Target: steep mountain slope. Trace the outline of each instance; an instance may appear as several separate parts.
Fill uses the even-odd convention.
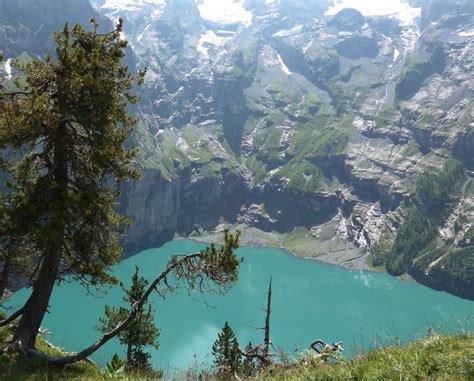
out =
[[[104,29],[110,27],[110,21],[94,10],[88,0],[74,0],[70,1],[58,0],[39,1],[35,0],[10,0],[0,2],[0,48],[6,57],[11,58],[26,52],[32,56],[37,55],[42,56],[46,51],[50,52],[54,50],[53,33],[60,30],[67,21],[72,25],[77,22],[85,26],[89,25],[89,20],[94,16],[101,24]]]
[[[206,2],[182,1],[134,2],[136,8],[110,1],[97,7],[106,14],[128,20],[126,32],[141,65],[149,67],[149,75],[139,112],[141,120],[137,140],[144,153],[142,162],[145,175],[142,181],[128,186],[122,198],[122,207],[135,221],[125,241],[131,250],[151,245],[179,234],[218,230],[227,223],[281,233],[264,235],[248,230],[248,241],[285,244],[305,255],[318,256],[321,260],[364,268],[367,253],[396,240],[399,229],[408,217],[406,206],[422,204],[415,194],[420,173],[441,169],[448,158],[453,157],[461,161],[467,170],[473,170],[472,80],[473,14],[468,2],[452,0],[448,9],[439,1],[421,1],[398,5],[390,15],[362,14],[357,10],[340,7],[330,8],[330,2],[280,1],[228,2],[233,12],[213,14]],[[451,190],[457,206],[437,223],[437,238],[413,256],[438,248],[447,259],[457,246],[470,245],[468,236],[474,219],[468,174],[463,174],[464,188]],[[415,268],[409,260],[403,269],[428,284],[473,298],[471,278],[467,284],[451,273],[434,277],[438,252],[430,262]],[[387,262],[378,255],[375,264]]]
[[[474,125],[472,65],[474,30],[472,3],[468,0],[411,0],[409,4],[391,0],[382,7],[371,7],[364,2],[345,0],[333,7],[330,0],[247,0],[243,1],[191,0],[93,0],[94,12],[86,0],[57,1],[54,12],[45,12],[46,0],[27,5],[28,0],[15,0],[16,8],[8,8],[12,16],[1,18],[8,11],[0,12],[0,43],[8,58],[26,52],[34,55],[51,49],[47,38],[34,45],[34,34],[42,24],[58,30],[65,18],[82,22],[97,14],[125,20],[125,36],[131,43],[137,67],[148,67],[146,85],[140,91],[142,101],[135,111],[140,120],[134,139],[143,153],[139,161],[145,176],[137,183],[124,186],[120,207],[135,221],[124,242],[130,252],[155,245],[175,236],[217,231],[229,224],[246,229],[247,243],[284,245],[296,253],[355,268],[384,265],[395,275],[406,272],[433,287],[474,299],[474,263],[472,254],[474,211],[472,172],[474,168]],[[429,205],[431,198],[449,206],[441,209]],[[430,226],[428,233],[411,228],[415,226]],[[418,210],[427,220],[416,220]],[[413,240],[424,245],[411,246]],[[360,10],[344,6],[359,6]]]

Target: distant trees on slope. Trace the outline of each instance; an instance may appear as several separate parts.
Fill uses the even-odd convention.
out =
[[[375,265],[385,264],[388,272],[396,276],[403,274],[437,236],[438,227],[451,211],[454,203],[453,198],[460,190],[465,177],[463,164],[455,159],[448,159],[441,172],[428,171],[420,175],[417,181],[413,206],[406,208],[404,221],[397,233],[393,246],[381,241],[378,246],[374,248],[372,258]]]

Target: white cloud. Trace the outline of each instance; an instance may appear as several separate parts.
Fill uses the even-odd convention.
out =
[[[199,362],[204,360],[204,357],[207,352],[206,351],[209,345],[219,333],[220,329],[216,326],[209,324],[199,327],[196,334],[187,339],[185,344],[180,348],[175,351],[176,357],[172,359],[171,364],[179,364],[182,360],[188,358],[196,358]]]

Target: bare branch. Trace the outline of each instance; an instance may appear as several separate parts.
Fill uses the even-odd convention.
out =
[[[24,307],[22,307],[10,316],[0,321],[0,327],[2,327],[7,325],[23,314],[24,311]]]

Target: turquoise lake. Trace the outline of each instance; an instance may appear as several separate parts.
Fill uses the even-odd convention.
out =
[[[461,299],[443,292],[438,292],[413,282],[400,281],[386,274],[348,270],[296,257],[281,249],[244,247],[238,250],[238,254],[244,257],[237,286],[224,296],[211,296],[206,298],[207,304],[190,298],[185,290],[164,300],[155,294],[152,299],[157,323],[161,330],[159,351],[151,350],[155,368],[171,372],[175,369],[210,362],[211,347],[225,321],[229,321],[243,347],[249,342],[259,343],[263,342],[263,332],[250,327],[263,327],[268,279],[273,276],[273,295],[271,325],[271,337],[274,346],[282,348],[288,353],[305,350],[312,341],[319,338],[329,342],[343,340],[348,355],[377,346],[390,344],[395,340],[410,341],[425,335],[430,327],[439,332],[458,332],[474,330],[474,302]],[[54,290],[50,311],[42,325],[53,333],[49,340],[69,351],[79,350],[96,340],[100,336],[94,329],[103,313],[104,305],[121,305],[122,292],[119,287],[110,288],[104,296],[88,295],[85,289],[74,283],[65,283]],[[115,270],[115,274],[127,286],[137,264],[140,268],[141,274],[151,280],[159,273],[172,254],[196,252],[206,245],[190,240],[171,241],[160,248],[145,251],[123,261]],[[115,339],[92,357],[102,365],[115,353],[124,354],[123,349]],[[9,304],[17,305],[28,296],[30,290],[24,289],[14,294]]]

